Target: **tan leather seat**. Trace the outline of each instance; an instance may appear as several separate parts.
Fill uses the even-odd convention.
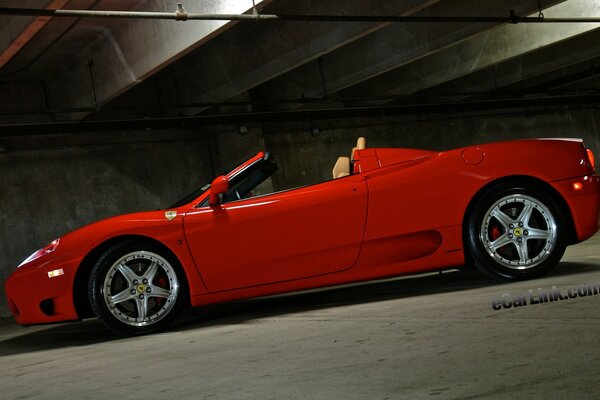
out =
[[[332,173],[333,173],[333,179],[342,178],[340,177],[348,176],[350,173],[350,159],[347,157],[339,157],[335,165],[334,165]]]
[[[337,161],[333,168],[332,175],[333,173],[333,179],[335,179],[350,175],[350,160],[354,160],[354,154],[356,150],[361,150],[366,148],[366,139],[363,137],[359,137],[357,141],[357,145],[352,150],[350,158],[346,157],[339,157]]]

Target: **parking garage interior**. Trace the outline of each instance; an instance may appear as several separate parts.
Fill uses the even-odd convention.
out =
[[[179,2],[167,0],[0,0],[0,281],[4,282],[26,257],[41,246],[74,229],[114,215],[166,207],[250,155],[262,150],[274,156],[280,168],[269,184],[274,192],[329,180],[338,156],[349,153],[359,137],[365,137],[369,147],[397,147],[443,151],[476,144],[526,138],[581,138],[596,155],[600,154],[600,2],[593,0],[331,0],[204,0]],[[552,303],[496,310],[491,303],[505,293],[520,295],[532,290],[600,285],[600,236],[570,247],[551,274],[533,281],[502,283],[465,268],[190,309],[166,331],[132,339],[112,332],[94,318],[72,323],[24,327],[15,324],[0,284],[0,385],[5,399],[127,398],[326,399],[410,399],[597,398],[600,367],[598,297],[585,296]]]

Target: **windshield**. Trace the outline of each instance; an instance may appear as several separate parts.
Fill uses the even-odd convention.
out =
[[[249,195],[251,190],[270,176],[277,168],[276,164],[270,159],[268,153],[259,152],[251,157],[247,157],[244,162],[236,164],[235,166],[224,171],[221,175],[227,175],[231,180],[230,185],[237,188],[237,197],[243,192],[245,196]],[[166,208],[177,208],[188,204],[206,192],[212,183],[208,182],[168,207]],[[245,185],[241,185],[241,183],[248,180]],[[254,179],[248,179],[251,175]],[[233,190],[230,189],[229,196]],[[233,198],[228,198],[228,200],[233,200]],[[241,189],[239,186],[243,186]]]
[[[210,183],[206,183],[199,188],[190,193],[183,198],[179,200],[175,203],[166,208],[177,208],[187,204],[191,202],[195,199],[197,198],[205,192],[210,188]]]
[[[272,176],[278,169],[276,162],[270,158],[267,153],[265,156],[234,176],[230,178],[229,186],[229,190],[222,198],[222,202],[225,203],[232,201],[239,200],[259,195],[265,194],[263,191],[272,192],[272,185],[268,185],[270,189],[260,185]]]

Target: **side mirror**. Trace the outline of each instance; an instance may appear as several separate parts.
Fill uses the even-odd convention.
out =
[[[217,177],[212,181],[210,189],[211,189],[211,193],[209,199],[209,205],[214,207],[220,205],[221,201],[219,196],[226,193],[229,188],[229,182],[225,176],[222,175]]]

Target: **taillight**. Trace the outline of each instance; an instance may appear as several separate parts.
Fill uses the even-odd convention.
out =
[[[588,160],[593,170],[595,171],[595,158],[593,153],[589,148],[587,149],[586,150],[588,158]]]

